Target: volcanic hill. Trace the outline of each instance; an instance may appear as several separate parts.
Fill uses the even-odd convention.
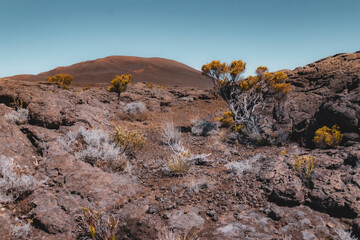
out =
[[[70,66],[62,67],[58,67],[49,71],[34,75],[27,74],[11,76],[5,78],[8,79],[37,81],[42,81],[46,79],[46,77],[61,73],[69,74],[73,76],[74,78],[73,84],[82,86],[83,85],[92,85],[102,83],[108,84],[114,77],[115,75],[128,74],[132,74],[132,83],[141,82],[150,82],[158,85],[179,86],[188,86],[206,88],[212,86],[212,82],[206,77],[200,74],[201,72],[177,61],[161,58],[148,58],[124,56],[110,56],[103,58],[77,63]]]

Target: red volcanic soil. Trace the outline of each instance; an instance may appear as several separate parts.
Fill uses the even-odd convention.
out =
[[[149,58],[122,56],[111,56],[103,58],[82,62],[64,67],[58,67],[52,70],[35,75],[18,75],[10,77],[6,79],[23,80],[42,81],[46,79],[46,77],[60,73],[64,73],[72,75],[74,79],[73,83],[77,85],[91,85],[104,83],[108,84],[113,79],[115,75],[128,74],[132,74],[132,82],[151,82],[159,85],[180,86],[188,86],[206,88],[212,85],[212,81],[208,78],[202,75],[200,71],[194,69],[184,64],[171,60],[160,58]]]

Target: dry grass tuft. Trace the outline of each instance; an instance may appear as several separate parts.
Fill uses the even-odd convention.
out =
[[[118,227],[119,219],[115,215],[99,210],[95,209],[83,208],[82,210],[83,214],[80,218],[80,225],[81,233],[79,234],[82,239],[107,240],[115,240],[117,225]]]
[[[28,167],[20,167],[19,165],[15,164],[13,159],[4,156],[0,156],[0,203],[8,203],[13,202],[20,198],[25,197],[25,195],[29,194],[40,184],[36,179],[29,175]]]
[[[185,157],[177,155],[178,154],[173,154],[171,158],[167,161],[167,165],[173,174],[177,176],[181,176],[185,175],[189,172],[192,167],[192,163]]]

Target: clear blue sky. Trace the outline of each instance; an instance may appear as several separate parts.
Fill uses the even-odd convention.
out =
[[[258,65],[268,66],[271,71],[302,66],[324,57],[341,52],[352,52],[360,50],[360,0],[354,0],[177,0],[13,0],[0,0],[0,77],[26,73],[39,73],[60,66],[70,65],[81,61],[99,58],[111,55],[123,55],[149,57],[161,57],[176,60],[198,69],[205,63],[215,59],[229,62],[236,59],[241,59],[247,63],[247,74],[251,74]]]

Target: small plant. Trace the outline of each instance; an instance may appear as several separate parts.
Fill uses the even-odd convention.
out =
[[[16,224],[12,226],[11,234],[11,238],[9,239],[13,240],[28,239],[29,239],[29,235],[31,230],[31,224],[29,221],[25,223],[21,221],[18,220]]]
[[[167,165],[174,175],[184,175],[189,172],[193,164],[203,164],[210,160],[206,158],[212,154],[193,154],[188,150],[182,146],[180,132],[174,127],[172,122],[167,122],[163,129],[163,139],[164,143],[168,145],[172,152],[172,156],[166,163]]]
[[[356,240],[358,239],[354,236],[353,235],[351,231],[346,231],[340,228],[341,229],[335,229],[335,231],[338,235],[339,238],[337,239],[342,240]]]
[[[81,217],[80,226],[82,229],[84,237],[87,237],[96,240],[115,240],[115,236],[119,220],[115,215],[104,212],[100,210],[85,208],[82,209],[83,214]]]
[[[208,180],[204,178],[201,178],[189,177],[187,184],[185,185],[187,189],[190,193],[192,192],[199,195],[200,189],[204,189],[209,187],[209,185],[210,185]]]
[[[177,176],[181,176],[185,175],[189,172],[192,167],[192,163],[193,162],[189,161],[188,156],[190,153],[185,151],[181,153],[184,155],[173,154],[171,158],[167,161],[167,165],[173,174]]]
[[[258,154],[253,157],[250,157],[245,160],[241,161],[235,161],[228,163],[225,165],[229,173],[233,173],[237,175],[239,177],[243,175],[243,173],[251,172],[255,172],[259,169],[255,169],[255,164],[262,158],[262,154]]]
[[[13,102],[11,104],[16,110],[23,109],[23,101],[21,99],[17,98],[13,98]]]
[[[27,167],[21,167],[13,162],[14,160],[0,155],[0,203],[9,203],[15,201],[20,198],[24,197],[25,195],[30,193],[37,187],[39,183],[36,179],[29,175],[28,176],[29,172]]]
[[[47,82],[54,83],[56,84],[60,87],[64,89],[69,90],[69,86],[73,79],[73,77],[71,75],[67,74],[55,74],[57,75],[47,77]]]
[[[294,167],[296,171],[307,179],[308,179],[314,170],[316,162],[316,159],[312,156],[308,155],[304,155],[300,157],[297,154],[295,157]]]
[[[123,150],[123,152],[131,152],[135,150],[140,150],[143,146],[146,140],[144,136],[141,131],[135,130],[128,130],[123,128],[117,125],[114,129],[115,131],[113,135],[113,138],[117,143]]]
[[[132,103],[128,103],[123,109],[126,115],[127,116],[122,116],[122,119],[125,119],[133,121],[135,120],[138,121],[145,121],[147,118],[147,109],[144,103],[142,102],[130,102]]]
[[[58,139],[59,144],[67,151],[74,154],[77,158],[90,164],[101,168],[105,170],[109,170],[117,172],[123,170],[125,163],[125,156],[121,154],[122,150],[111,137],[108,133],[100,129],[91,129],[87,130],[81,126],[76,132],[69,132],[63,137]]]
[[[13,111],[4,115],[4,117],[8,122],[19,125],[24,124],[28,121],[29,115],[28,110],[21,108],[20,108],[15,111]]]
[[[173,122],[171,121],[168,122],[167,121],[163,127],[162,134],[162,135],[164,143],[168,145],[173,149],[177,149],[180,147],[181,143],[181,134],[174,126]]]
[[[195,234],[186,233],[184,234],[179,234],[175,233],[171,230],[163,229],[165,230],[163,230],[159,232],[157,240],[197,240],[200,238]]]
[[[230,127],[234,125],[234,119],[233,121],[234,115],[232,112],[233,111],[227,111],[223,113],[221,118],[215,118],[215,121],[217,121],[221,123],[221,127]]]
[[[146,87],[150,89],[151,89],[155,86],[154,83],[145,82]]]
[[[322,148],[331,147],[335,147],[339,145],[342,140],[343,136],[339,130],[340,128],[337,124],[333,125],[331,129],[329,127],[325,126],[324,126],[316,131],[314,136],[313,141],[317,146]]]
[[[115,92],[118,93],[119,98],[122,91],[123,93],[127,88],[127,87],[130,82],[131,76],[129,73],[128,75],[124,74],[120,76],[118,75],[116,75],[114,79],[111,81],[111,85],[109,86],[107,90],[111,92]]]

